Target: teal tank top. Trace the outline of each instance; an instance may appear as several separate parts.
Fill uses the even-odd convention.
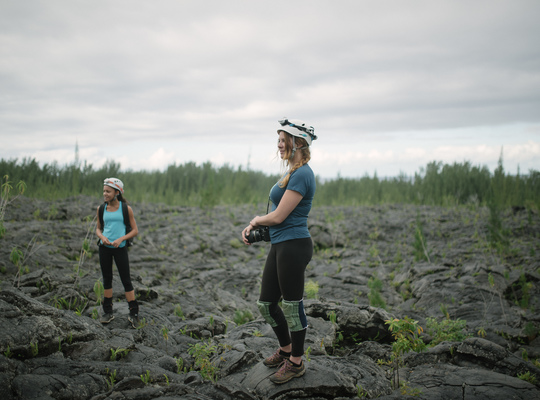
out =
[[[126,227],[124,223],[122,208],[122,202],[119,202],[119,207],[117,211],[111,212],[107,211],[107,204],[105,207],[103,218],[104,224],[103,235],[108,238],[110,242],[114,242],[117,239],[126,235]],[[123,241],[119,247],[123,247],[126,245],[126,241]],[[112,248],[114,246],[106,246]]]

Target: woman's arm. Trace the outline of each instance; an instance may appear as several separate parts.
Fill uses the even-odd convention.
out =
[[[277,225],[283,222],[295,208],[299,203],[303,197],[299,192],[292,190],[286,190],[278,206],[275,210],[270,213],[263,216],[256,216],[251,220],[250,225],[254,228],[258,226],[270,226]]]
[[[300,193],[292,190],[286,190],[277,208],[270,213],[263,216],[257,216],[251,220],[250,224],[242,231],[242,239],[246,246],[250,244],[247,239],[252,229],[262,225],[263,226],[268,226],[277,225],[283,222],[299,203],[303,197]]]

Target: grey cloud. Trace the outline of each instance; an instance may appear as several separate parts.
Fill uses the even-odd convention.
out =
[[[218,1],[44,1],[2,2],[0,9],[0,136],[17,134],[39,147],[43,145],[32,136],[47,133],[56,147],[75,135],[83,141],[115,135],[136,140],[150,136],[160,141],[170,137],[231,135],[243,139],[283,114],[317,122],[319,127],[341,133],[343,138],[374,135],[394,137],[392,132],[540,122],[540,53],[536,38],[540,36],[540,4],[536,1],[456,1],[452,2],[396,1],[372,2],[348,1],[276,1],[272,2]]]

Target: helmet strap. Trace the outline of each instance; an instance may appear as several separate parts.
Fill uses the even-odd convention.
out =
[[[296,150],[300,150],[306,147],[307,146],[300,147],[296,147],[295,140],[295,136],[292,136],[293,144],[292,152],[290,158],[291,161],[294,157]]]

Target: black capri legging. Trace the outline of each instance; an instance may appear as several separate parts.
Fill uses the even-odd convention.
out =
[[[101,245],[99,248],[99,257],[103,279],[103,283],[104,289],[112,289],[113,271],[112,267],[113,259],[117,267],[125,292],[129,292],[134,290],[131,282],[129,262],[127,246],[119,248],[112,248]]]
[[[296,239],[290,240],[272,245],[263,271],[260,300],[267,302],[278,302],[282,296],[284,300],[293,301],[298,301],[303,298],[304,288],[304,279],[305,270],[312,257],[313,251],[313,244],[312,240],[309,236],[308,238]]]

